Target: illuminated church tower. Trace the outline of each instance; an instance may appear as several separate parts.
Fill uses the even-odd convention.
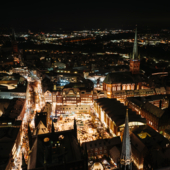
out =
[[[130,70],[132,73],[133,74],[138,74],[140,71],[140,58],[138,54],[138,50],[137,37],[137,29],[136,27],[135,33],[135,37],[133,49],[133,53],[130,61]]]
[[[128,122],[129,124],[128,115],[128,110],[127,108],[126,113],[125,124],[123,137],[122,146],[122,150],[120,160],[120,170],[132,170],[132,166],[131,151],[130,136],[129,131],[129,127]]]

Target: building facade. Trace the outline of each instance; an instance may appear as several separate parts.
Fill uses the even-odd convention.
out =
[[[163,133],[166,127],[168,126],[169,122],[168,118],[169,116],[168,114],[169,108],[167,108],[169,105],[167,100],[163,99],[161,103],[159,102],[160,107],[157,107],[157,102],[155,101],[149,102],[143,102],[136,98],[127,98],[126,105],[131,109],[137,113],[135,114],[142,115],[140,116],[146,119],[147,126],[148,125],[154,129],[162,133]],[[163,109],[162,105],[163,106],[168,109],[161,110],[160,105]]]
[[[125,125],[123,119],[124,116],[125,118],[126,108],[128,108],[115,99],[102,98],[94,101],[94,106],[95,114],[99,117],[100,121],[104,124],[104,126],[108,128],[112,134],[118,136],[122,135],[122,133],[121,133]],[[140,116],[136,116],[136,113],[131,110],[129,110],[129,126],[130,128],[146,124],[146,123],[145,119],[141,118]]]

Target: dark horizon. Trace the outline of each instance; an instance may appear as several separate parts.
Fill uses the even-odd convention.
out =
[[[110,3],[93,3],[95,2],[87,3],[83,2],[75,3],[71,2],[67,3],[61,2],[51,2],[46,1],[36,2],[30,1],[26,3],[28,4],[23,4],[23,1],[16,0],[15,2],[6,1],[1,4],[0,11],[1,28],[9,28],[13,27],[17,30],[25,30],[29,29],[34,31],[43,30],[49,30],[53,31],[60,28],[67,30],[95,29],[99,28],[104,29],[106,28],[109,29],[113,28],[118,29],[118,28],[125,29],[133,29],[137,23],[139,28],[148,28],[146,27],[157,29],[163,28],[164,29],[170,29],[170,13],[167,5],[161,4],[154,4],[150,3],[137,5],[131,4],[108,2]]]

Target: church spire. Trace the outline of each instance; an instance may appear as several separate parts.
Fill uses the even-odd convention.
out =
[[[138,50],[137,37],[137,28],[136,26],[135,35],[134,43],[133,50],[133,54],[132,58],[133,60],[138,59]]]
[[[51,130],[53,134],[55,131],[54,124],[53,123],[53,119],[52,122],[52,130]]]
[[[130,140],[129,127],[128,122],[129,124],[128,115],[128,110],[127,108],[126,113],[125,126],[124,131],[122,145],[121,159],[120,162],[122,168],[123,166],[125,170],[128,169],[130,170],[131,168],[131,147]]]
[[[76,119],[74,117],[74,133],[77,141],[77,128]]]
[[[130,72],[131,70],[132,74],[139,74],[140,72],[140,56],[138,55],[138,51],[137,36],[137,26],[135,32],[135,37],[133,49],[133,53],[131,58],[130,60],[130,64],[129,68],[130,66]]]
[[[16,37],[14,29],[12,27],[12,40],[15,41],[16,41]]]

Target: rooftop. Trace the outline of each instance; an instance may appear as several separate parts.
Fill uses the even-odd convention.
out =
[[[120,83],[124,84],[123,83],[127,84],[125,83],[132,83],[141,82],[145,82],[146,80],[146,78],[142,75],[137,74],[133,74],[130,72],[116,72],[112,73],[109,73],[106,77],[104,81],[104,83],[109,84]]]
[[[78,161],[82,159],[82,157],[79,145],[77,139],[74,137],[73,132],[75,130],[67,130],[69,131],[64,131],[52,133],[42,134],[39,135],[34,138],[35,140],[33,146],[31,150],[30,158],[28,164],[28,169],[30,169],[39,168],[44,166],[44,162],[46,162],[47,165],[50,164],[60,165],[63,164],[63,161],[67,162]]]
[[[16,98],[11,100],[9,99],[0,99],[0,111],[2,115],[0,115],[1,117],[0,116],[0,121],[4,119],[8,119],[8,118],[12,119],[16,119],[20,114],[23,108],[25,103],[25,99],[19,99],[21,98],[16,99]]]
[[[96,99],[95,102],[97,102],[100,106],[108,115],[116,124],[118,126],[123,125],[124,123],[125,118],[126,116],[126,112],[127,106],[123,106],[125,105],[121,103],[115,99],[101,98],[100,99]],[[142,119],[141,116],[136,114],[136,112],[135,112],[130,109],[129,109],[128,113],[129,117],[129,122],[137,122],[146,123],[146,121],[143,117]]]
[[[0,130],[0,169],[5,169],[8,163],[10,156],[11,151],[12,153],[12,149],[14,144],[19,131],[20,127],[1,127]],[[21,126],[21,121],[20,124]]]

